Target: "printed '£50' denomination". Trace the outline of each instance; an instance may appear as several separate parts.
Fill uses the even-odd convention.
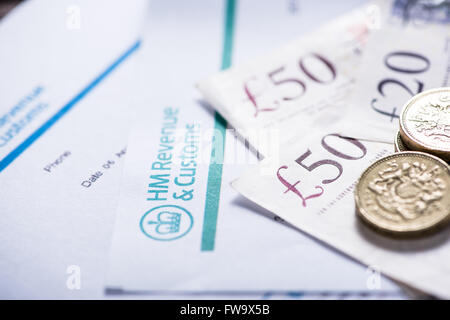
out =
[[[392,143],[392,135],[396,133],[400,106],[410,97],[427,88],[439,86],[448,81],[448,68],[442,67],[447,65],[449,49],[448,39],[449,31],[447,26],[450,19],[442,19],[438,13],[445,9],[438,6],[424,6],[419,2],[397,1],[375,1],[329,23],[316,31],[289,44],[268,55],[243,66],[229,69],[200,82],[198,86],[204,97],[250,144],[264,156],[278,152],[278,146],[289,145],[310,132],[312,128],[326,128],[345,115],[352,121],[340,131],[348,136]],[[267,142],[269,136],[278,138],[276,146]],[[363,65],[361,72],[356,71]],[[354,96],[350,104],[349,97]]]
[[[266,156],[271,153],[270,146],[260,142],[272,134],[280,138],[280,144],[287,144],[294,139],[307,133],[312,123],[316,126],[326,127],[342,113],[343,103],[353,87],[353,73],[360,59],[361,51],[375,19],[368,5],[343,16],[329,23],[320,29],[281,48],[272,54],[257,60],[245,66],[230,69],[217,74],[199,83],[198,87],[207,101],[222,114],[251,145],[262,154]]]

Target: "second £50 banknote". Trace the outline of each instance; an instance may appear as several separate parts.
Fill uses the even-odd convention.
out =
[[[362,223],[355,212],[354,189],[361,172],[374,161],[393,152],[393,147],[384,143],[364,141],[343,137],[335,132],[341,126],[337,124],[329,128],[318,130],[289,147],[283,147],[278,162],[266,157],[258,167],[247,172],[240,178],[232,183],[233,187],[247,198],[282,218],[296,227],[346,254],[402,283],[424,292],[443,298],[450,298],[450,256],[449,227],[429,236],[410,239],[404,238],[392,238],[376,232]]]

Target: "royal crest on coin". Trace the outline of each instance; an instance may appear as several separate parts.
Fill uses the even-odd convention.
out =
[[[387,163],[387,168],[378,172],[378,176],[369,183],[368,187],[375,195],[375,200],[382,209],[378,213],[382,215],[387,219],[396,221],[403,220],[411,220],[435,211],[440,209],[438,201],[445,195],[446,184],[444,180],[439,177],[441,170],[438,166],[429,167],[425,164],[418,161],[411,163],[398,163],[396,159]]]
[[[420,133],[435,140],[441,141],[443,143],[450,143],[450,104],[435,104],[431,103],[421,107],[415,115],[409,120],[415,123],[414,128]]]

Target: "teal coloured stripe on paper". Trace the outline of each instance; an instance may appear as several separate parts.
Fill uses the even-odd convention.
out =
[[[227,124],[225,120],[217,111],[214,118],[214,135],[221,135],[221,138],[213,137],[208,177],[204,216],[202,236],[201,247],[201,251],[213,251],[214,249],[218,214],[223,166],[225,141],[225,135]],[[224,40],[223,44],[222,61],[221,70],[231,67],[232,46],[233,40],[235,13],[235,0],[227,0],[226,7]]]

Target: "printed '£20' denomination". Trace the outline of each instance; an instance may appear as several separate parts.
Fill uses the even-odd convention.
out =
[[[391,28],[389,32],[379,31],[373,33],[366,47],[364,56],[361,62],[354,91],[350,99],[346,117],[351,123],[343,126],[340,131],[344,135],[366,140],[392,143],[392,139],[399,127],[399,119],[403,106],[409,99],[423,91],[438,87],[445,87],[450,85],[450,30],[449,25],[441,26],[434,25],[424,29],[417,29],[411,28],[403,29]]]

